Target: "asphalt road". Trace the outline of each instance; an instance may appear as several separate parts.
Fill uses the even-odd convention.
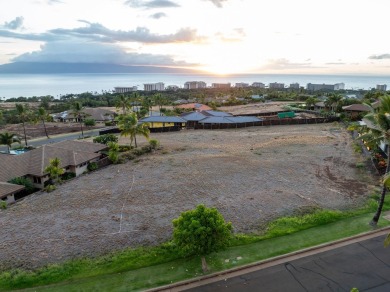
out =
[[[239,276],[186,290],[194,292],[219,291],[230,292],[237,291],[241,292],[252,291],[287,291],[291,292],[312,291],[349,291],[354,287],[358,288],[360,292],[365,291],[387,292],[390,291],[390,248],[384,248],[383,244],[385,236],[374,237],[374,238],[359,242],[354,243],[335,249],[302,258]]]
[[[77,139],[81,137],[81,132],[73,132],[75,133],[59,134],[61,135],[50,136],[50,140],[45,137],[27,141],[29,146],[33,146],[36,147],[41,146],[47,144],[59,142],[66,140],[73,140]],[[101,129],[97,129],[93,130],[90,130],[84,131],[84,136],[98,136]],[[7,147],[3,145],[0,146],[0,151],[6,151]],[[24,147],[24,141],[22,138],[22,144]],[[16,143],[12,145],[14,146],[18,145]]]

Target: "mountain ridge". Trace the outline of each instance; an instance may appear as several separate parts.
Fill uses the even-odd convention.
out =
[[[82,73],[170,73],[185,74],[183,73],[194,74],[206,73],[203,71],[190,69],[153,66],[130,66],[114,64],[96,63],[60,63],[62,62],[55,63],[33,62],[14,62],[0,65],[0,73],[7,74],[37,74]]]

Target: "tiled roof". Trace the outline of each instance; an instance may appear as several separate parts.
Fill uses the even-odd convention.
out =
[[[102,121],[111,120],[116,113],[114,111],[98,108],[84,108],[83,107],[82,112],[86,114],[86,118],[94,119],[94,120],[98,121]],[[56,114],[54,117],[56,118],[69,119],[73,119],[74,117],[73,112],[74,111],[71,110]]]
[[[27,175],[44,176],[44,169],[50,164],[50,159],[59,158],[61,162],[61,167],[74,166],[87,162],[100,156],[98,152],[107,149],[106,145],[95,143],[75,141],[70,141],[70,140],[52,144],[48,144],[20,155],[14,155],[0,154],[0,161],[0,182],[6,182],[13,178]],[[0,190],[0,197],[5,194]]]
[[[347,106],[343,106],[342,109],[348,111],[357,111],[362,112],[367,111],[371,111],[371,108],[368,106],[364,104],[354,104]]]
[[[202,113],[208,116],[222,117],[233,116],[229,113],[228,113],[221,111],[207,110],[203,110]]]
[[[189,113],[185,113],[181,114],[181,118],[182,118],[187,121],[199,121],[208,117],[201,112],[191,112]]]
[[[20,185],[13,184],[5,182],[0,182],[0,199],[5,197],[11,194],[19,191],[25,188],[24,186]]]

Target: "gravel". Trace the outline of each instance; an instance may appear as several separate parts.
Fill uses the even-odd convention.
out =
[[[152,138],[159,140],[164,148],[155,153],[143,156],[137,160],[118,165],[112,165],[98,171],[81,176],[63,184],[51,193],[38,192],[0,212],[0,270],[16,267],[30,269],[79,257],[103,255],[111,251],[143,245],[155,245],[170,239],[172,235],[172,220],[182,212],[202,203],[217,208],[227,220],[232,222],[235,232],[246,233],[258,232],[259,226],[277,217],[291,214],[299,208],[314,206],[335,209],[346,209],[362,203],[369,195],[377,180],[364,170],[355,168],[360,158],[352,149],[352,139],[346,131],[332,124],[308,125],[258,127],[235,130],[184,130],[180,132],[152,134]],[[121,138],[121,143],[128,143],[128,139]],[[141,145],[146,142],[139,138]]]

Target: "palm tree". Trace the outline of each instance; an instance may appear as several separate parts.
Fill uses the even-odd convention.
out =
[[[80,123],[81,130],[82,134],[82,138],[84,139],[83,126],[83,120],[86,115],[83,111],[82,105],[81,103],[77,101],[78,102],[73,103],[72,108],[72,113],[71,113],[76,120],[76,121]]]
[[[131,108],[131,104],[130,99],[129,97],[122,94],[123,95],[120,95],[116,101],[116,108],[121,108],[122,110],[122,114],[126,116],[127,110]]]
[[[308,97],[306,100],[306,106],[309,111],[312,107],[313,106],[317,103],[318,99],[317,99],[313,97]]]
[[[44,107],[40,107],[38,110],[37,114],[39,119],[42,121],[44,128],[46,137],[49,139],[49,136],[48,135],[46,126],[45,121],[47,119],[48,115]]]
[[[23,127],[24,134],[25,146],[28,146],[27,139],[26,131],[25,126],[25,122],[28,121],[29,111],[28,113],[28,108],[22,104],[16,104],[16,109],[18,113],[20,119],[21,119]]]
[[[368,126],[365,134],[359,137],[359,139],[366,140],[371,143],[379,144],[380,141],[384,141],[387,145],[386,149],[387,159],[387,164],[382,185],[382,189],[378,205],[377,210],[370,224],[371,225],[376,226],[379,220],[383,207],[387,189],[390,183],[390,176],[389,172],[390,168],[390,95],[380,97],[381,103],[379,109],[375,112],[373,108],[369,114],[365,115],[363,119],[367,121]]]
[[[59,181],[59,177],[64,173],[64,169],[59,166],[61,166],[61,162],[59,158],[55,157],[57,158],[51,159],[50,160],[49,165],[45,168],[45,172],[49,174],[50,180],[55,183]]]
[[[130,138],[130,146],[132,145],[133,139],[135,142],[135,148],[137,148],[137,142],[136,137],[137,135],[141,135],[148,139],[149,139],[149,136],[150,132],[147,123],[143,123],[139,124],[138,119],[136,113],[133,112],[127,115],[120,115],[119,118],[119,122],[118,126],[121,131],[120,135],[125,137],[129,136]]]
[[[21,142],[18,136],[15,134],[7,132],[3,132],[5,133],[0,133],[0,145],[7,145],[8,153],[10,153],[10,149],[13,143],[16,142],[20,144]]]

